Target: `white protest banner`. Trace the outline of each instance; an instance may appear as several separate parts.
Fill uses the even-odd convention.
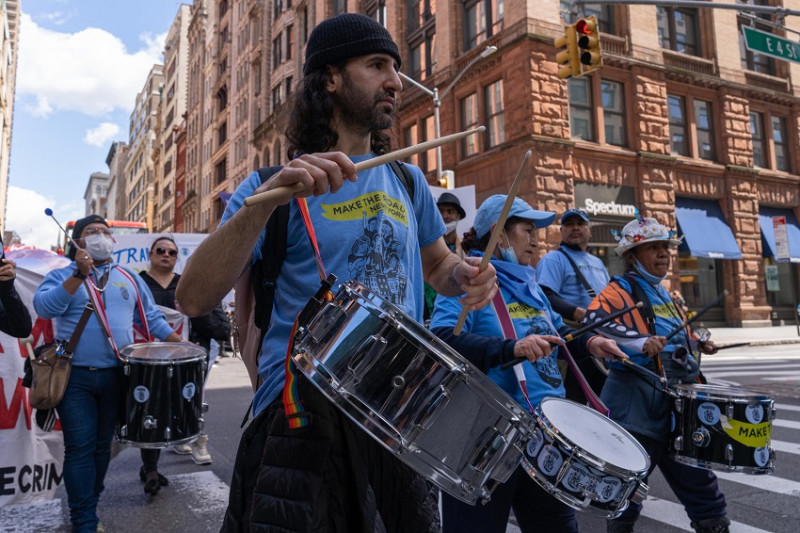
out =
[[[70,263],[67,259],[52,252],[33,248],[8,249],[6,257],[17,263],[15,287],[34,320],[33,334],[27,339],[16,339],[0,333],[0,388],[3,394],[0,398],[0,481],[0,507],[30,503],[52,499],[56,489],[62,482],[63,454],[63,443],[59,421],[51,432],[44,432],[35,423],[35,413],[29,403],[29,390],[21,385],[24,374],[24,361],[34,347],[52,341],[54,328],[51,320],[37,318],[32,302],[35,291],[46,273],[53,269],[62,267]]]

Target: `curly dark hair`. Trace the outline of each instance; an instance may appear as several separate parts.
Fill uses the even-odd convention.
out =
[[[311,153],[328,151],[338,143],[338,134],[331,126],[334,109],[334,98],[325,88],[330,76],[330,70],[327,66],[311,71],[303,78],[300,89],[293,94],[289,122],[285,135],[288,141],[287,156],[292,159],[303,153]],[[391,150],[391,138],[385,132],[374,130],[371,134],[371,147],[373,152],[379,155]],[[347,60],[332,66],[341,72],[346,68]]]
[[[485,252],[491,236],[491,232],[487,232],[481,239],[477,238],[474,227],[463,234],[462,241],[462,249],[467,253],[474,249]],[[505,221],[504,228],[506,231],[510,231],[516,225],[523,222],[529,222],[528,220],[518,217],[510,217]]]

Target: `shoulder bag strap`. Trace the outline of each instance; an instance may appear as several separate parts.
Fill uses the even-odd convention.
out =
[[[597,294],[595,290],[591,287],[574,261],[569,255],[569,254],[560,247],[557,250],[565,256],[572,267],[573,268],[578,279],[583,285],[591,299],[594,299]]]
[[[501,290],[498,289],[492,301],[492,306],[498,319],[505,338],[517,340],[517,336]],[[524,371],[521,364],[513,365],[513,367],[522,395],[526,402],[531,413],[535,411],[530,401]]]
[[[93,313],[94,309],[92,302],[88,301],[80,318],[66,346],[66,353],[70,356],[74,351],[91,314]]]

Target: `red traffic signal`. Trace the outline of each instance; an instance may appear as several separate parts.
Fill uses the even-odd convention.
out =
[[[596,17],[590,16],[578,20],[575,25],[576,32],[578,36],[578,42],[580,63],[589,67],[585,72],[599,68],[602,64],[602,58],[599,34]]]

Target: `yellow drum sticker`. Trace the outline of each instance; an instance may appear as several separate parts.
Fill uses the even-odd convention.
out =
[[[738,442],[752,448],[760,448],[766,446],[771,436],[771,422],[766,422],[759,424],[753,424],[729,418],[723,415],[720,420],[723,430],[729,437]]]
[[[329,204],[322,203],[323,216],[329,220],[344,221],[360,220],[365,217],[370,218],[382,211],[389,217],[408,227],[408,217],[405,204],[381,191],[375,191],[344,202]]]

